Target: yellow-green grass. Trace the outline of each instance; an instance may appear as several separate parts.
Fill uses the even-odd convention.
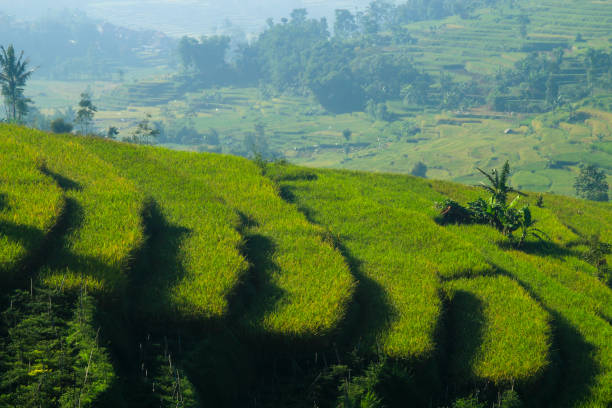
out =
[[[501,271],[513,277],[533,295],[553,316],[554,331],[556,339],[555,346],[559,348],[563,361],[562,372],[571,374],[562,374],[556,397],[557,406],[594,407],[609,406],[612,402],[612,327],[609,320],[610,304],[610,289],[600,284],[590,273],[589,267],[579,261],[580,254],[575,254],[573,263],[568,261],[573,257],[567,254],[557,259],[555,253],[539,252],[526,253],[520,250],[500,248],[500,233],[487,226],[447,226],[456,239],[472,242],[476,249]],[[577,201],[586,213],[600,214],[605,219],[609,219],[612,212],[611,205]],[[477,192],[447,183],[437,183],[437,189],[443,185],[447,194],[456,199],[473,197]],[[545,206],[551,208],[553,214],[558,210],[555,206],[555,200],[568,200],[564,198],[545,195]],[[583,233],[592,233],[600,228],[595,222],[590,223],[587,215],[585,224],[581,224]],[[577,231],[576,224],[568,223],[569,216],[564,222]],[[564,227],[559,220],[557,228]],[[573,222],[580,223],[579,216]],[[563,241],[555,243],[560,246]]]
[[[544,244],[532,238],[523,252],[515,252],[518,256],[530,262],[565,286],[586,296],[583,301],[590,303],[589,308],[609,321],[612,320],[612,291],[597,276],[597,269],[584,260],[584,245],[578,245],[584,238],[594,234],[600,234],[603,241],[610,242],[612,237],[610,221],[609,222],[612,204],[592,202],[547,194],[543,195],[544,207],[539,209],[535,204],[538,194],[528,192],[528,197],[522,199],[525,204],[529,204],[538,228],[545,232],[550,241]],[[483,195],[484,191],[477,188],[471,188],[451,183],[437,181],[433,183],[436,189],[464,203]],[[498,235],[495,242],[501,243],[504,238]]]
[[[364,316],[361,320],[363,338],[371,345],[379,345],[387,355],[400,358],[430,358],[437,346],[435,338],[441,310],[439,275],[444,278],[488,272],[491,268],[484,258],[471,255],[470,247],[448,239],[444,229],[433,221],[433,202],[419,199],[417,194],[406,189],[406,184],[421,183],[412,178],[341,171],[306,171],[288,166],[276,166],[271,174],[289,194],[295,197],[297,204],[317,223],[325,226],[343,247],[347,257],[354,260],[354,272],[361,285]]]
[[[553,323],[556,327],[556,336],[564,358],[564,371],[577,373],[571,378],[566,378],[559,387],[559,401],[570,400],[576,395],[580,396],[573,406],[606,406],[612,402],[612,328],[609,322],[598,316],[598,311],[594,306],[592,299],[586,294],[569,288],[559,281],[551,271],[558,271],[559,265],[540,257],[536,263],[521,251],[500,251],[498,244],[498,233],[485,226],[469,226],[465,227],[449,227],[455,234],[458,239],[465,239],[479,244],[479,250],[501,269],[515,278],[531,292],[554,317]]]
[[[118,176],[112,167],[88,152],[75,141],[74,137],[50,135],[24,128],[2,125],[0,132],[13,134],[15,139],[37,152],[43,161],[45,169],[64,191],[66,199],[65,235],[57,238],[61,243],[61,247],[51,253],[41,272],[41,278],[46,284],[67,289],[81,288],[104,295],[120,295],[127,284],[127,271],[132,254],[140,247],[143,241],[143,234],[140,217],[144,199],[131,182]]]
[[[31,257],[37,256],[36,251],[40,249],[52,227],[57,223],[64,205],[62,192],[52,179],[44,175],[39,168],[40,162],[40,156],[16,139],[14,129],[6,128],[0,128],[0,282],[7,282],[18,277],[22,271],[17,269],[25,263],[34,261]]]
[[[456,384],[489,381],[501,385],[533,380],[549,366],[549,348],[551,341],[551,336],[549,323],[550,317],[517,283],[505,276],[496,276],[454,280],[446,283],[444,287],[450,306],[451,323],[454,330],[449,333],[452,339],[450,347],[452,351],[450,367],[450,374]]]
[[[552,315],[556,346],[560,347],[564,365],[561,370],[575,370],[582,378],[581,382],[562,374],[562,390],[558,396],[561,406],[605,406],[612,401],[612,332],[609,321],[599,316],[606,316],[609,311],[609,290],[593,277],[589,266],[580,260],[580,253],[563,252],[563,246],[577,237],[554,217],[554,212],[547,208],[533,210],[543,227],[550,232],[552,243],[542,246],[542,252],[538,253],[537,241],[529,240],[525,251],[515,250],[503,244],[503,238],[500,233],[488,226],[447,226],[443,229],[451,236],[444,236],[448,243],[459,242],[470,247],[475,259],[481,257],[497,272],[512,277]],[[442,183],[397,176],[357,174],[349,181],[349,173],[326,171],[311,171],[318,177],[315,181],[283,180],[283,174],[277,176],[283,186],[290,188],[298,203],[318,222],[328,227],[361,263],[362,271],[373,270],[373,259],[394,255],[389,248],[391,241],[401,241],[402,234],[424,234],[422,229],[406,226],[401,214],[392,212],[385,208],[375,213],[368,210],[367,201],[389,202],[402,209],[422,207],[416,215],[433,217],[433,210],[428,210],[434,200],[443,198],[432,187],[464,202],[483,194],[481,191],[450,183]],[[378,270],[369,277],[380,283],[392,305],[397,282],[384,279],[384,271]],[[430,239],[416,251],[419,256],[434,265],[436,259],[435,241]],[[497,373],[510,373],[526,357],[518,354],[497,368]],[[414,310],[401,316],[406,321],[413,319],[435,318],[435,313],[427,315]],[[411,254],[404,245],[402,254],[394,257],[404,263]],[[390,352],[389,344],[382,335],[384,350]],[[403,350],[407,350],[405,337],[393,345],[404,344]],[[435,344],[431,335],[421,344]],[[401,292],[414,294],[419,292],[412,288]],[[601,208],[601,214],[609,217],[610,211]],[[394,219],[393,225],[388,225],[383,219]],[[393,321],[385,332],[393,332]],[[544,203],[549,203],[552,196],[546,195]],[[374,214],[385,214],[374,221]],[[528,371],[518,378],[529,378]],[[411,310],[404,303],[403,310]],[[507,314],[512,314],[512,310],[503,310]],[[543,364],[537,372],[546,368]],[[293,180],[300,177],[285,177]],[[439,258],[443,263],[450,261]],[[407,303],[405,295],[401,300]],[[395,179],[395,184],[388,182]],[[414,302],[414,295],[409,298]]]
[[[188,169],[190,177],[206,186],[230,208],[241,216],[243,224],[241,228],[246,240],[245,247],[246,255],[252,264],[251,288],[256,294],[248,305],[248,309],[240,320],[249,332],[266,333],[292,338],[306,338],[323,337],[337,329],[345,317],[354,292],[355,282],[341,254],[328,242],[323,239],[324,230],[312,224],[293,206],[286,203],[279,195],[277,187],[267,178],[263,176],[260,168],[252,162],[242,158],[207,154],[182,153],[157,150],[157,154],[168,166]]]
[[[159,228],[158,241],[151,244],[152,262],[145,271],[141,282],[142,288],[136,295],[140,300],[140,310],[149,317],[160,319],[174,318],[186,320],[219,319],[227,316],[230,307],[229,298],[246,274],[248,266],[239,251],[243,239],[237,231],[240,217],[209,191],[209,186],[190,169],[188,157],[182,153],[148,147],[108,142],[98,139],[79,139],[80,144],[103,159],[114,165],[123,176],[135,182],[142,194],[155,201],[159,213],[151,221],[153,229]]]
[[[574,195],[573,183],[580,162],[593,163],[603,167],[612,159],[606,147],[610,145],[610,119],[601,107],[595,109],[588,98],[580,111],[592,115],[582,124],[568,124],[568,113],[562,110],[543,114],[519,115],[491,112],[485,106],[465,113],[414,110],[397,100],[386,103],[395,118],[394,122],[374,121],[363,112],[338,115],[329,114],[306,98],[286,97],[263,99],[254,88],[231,89],[223,88],[215,91],[220,102],[207,106],[204,102],[209,91],[194,92],[166,105],[143,107],[132,106],[121,111],[102,111],[97,114],[98,128],[119,127],[122,137],[128,136],[145,114],[151,114],[154,120],[185,122],[185,113],[196,106],[202,106],[193,121],[195,128],[204,135],[212,128],[217,129],[221,142],[219,146],[165,144],[170,148],[197,150],[220,149],[227,153],[245,155],[244,137],[258,125],[264,125],[269,148],[296,164],[312,167],[327,167],[409,174],[417,162],[422,162],[428,166],[428,177],[472,183],[481,177],[474,167],[502,166],[506,159],[512,162],[517,171],[514,177],[515,185],[531,190]],[[405,122],[421,130],[415,136],[397,136]],[[345,128],[353,132],[347,152],[342,134]],[[568,162],[567,166],[548,168],[552,161]],[[493,71],[497,71],[499,64],[492,64]],[[506,134],[505,129],[513,129],[512,133]],[[603,151],[594,147],[601,144]]]

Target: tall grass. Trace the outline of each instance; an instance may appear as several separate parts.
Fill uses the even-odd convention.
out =
[[[14,135],[14,129],[6,127],[0,127],[0,282],[7,282],[13,278],[19,278],[22,272],[19,268],[36,256],[36,252],[40,249],[52,228],[57,222],[64,207],[62,192],[52,179],[44,175],[38,167],[41,163],[40,156],[36,152],[19,142]]]
[[[53,136],[27,129],[11,126],[1,126],[0,131],[13,134],[16,140],[37,152],[44,161],[46,171],[64,191],[66,199],[64,230],[55,243],[56,247],[44,264],[41,277],[48,285],[69,289],[82,287],[101,294],[114,295],[120,294],[127,284],[127,268],[132,254],[144,242],[140,216],[144,199],[131,182],[117,175],[112,166],[89,153],[70,136]]]
[[[474,243],[475,248],[502,272],[508,274],[526,289],[553,317],[552,323],[555,336],[555,346],[559,349],[562,359],[561,367],[557,367],[561,374],[554,402],[558,406],[587,407],[603,407],[612,403],[612,329],[609,318],[611,290],[591,276],[592,268],[580,259],[581,253],[568,251],[569,245],[577,236],[570,234],[558,234],[566,228],[586,234],[598,232],[611,216],[612,206],[546,195],[544,200],[546,209],[536,212],[536,217],[548,218],[547,226],[551,231],[552,243],[533,245],[531,253],[500,247],[500,235],[491,228],[484,226],[448,226],[456,239]],[[460,200],[473,197],[475,193],[446,183],[436,183],[436,188],[443,190],[453,198]],[[576,205],[574,210],[568,205],[558,206],[558,200]],[[551,214],[559,214],[556,226]],[[595,222],[596,213],[602,217],[600,222]],[[585,215],[584,220],[575,212],[580,211]]]
[[[449,334],[452,336],[450,373],[455,383],[476,383],[484,381],[491,381],[499,385],[508,385],[516,382],[531,381],[539,376],[549,365],[549,348],[551,341],[549,321],[551,317],[517,283],[505,276],[453,280],[444,287],[451,305],[450,313],[454,330]]]
[[[345,317],[352,297],[355,283],[340,253],[333,248],[332,243],[323,240],[324,230],[311,224],[296,208],[283,201],[273,183],[261,174],[261,169],[252,162],[241,158],[206,154],[180,153],[155,150],[154,155],[158,160],[173,168],[181,168],[189,172],[188,177],[206,187],[232,211],[241,216],[240,230],[245,240],[243,251],[251,265],[250,274],[245,290],[241,292],[242,302],[247,308],[240,322],[250,333],[261,334],[265,333],[292,338],[303,337],[307,338],[322,337],[334,331]],[[253,292],[252,299],[245,299],[247,291]],[[320,295],[324,287],[325,296]]]
[[[138,186],[139,193],[154,201],[159,213],[149,220],[149,229],[158,229],[159,241],[152,249],[152,264],[145,266],[144,275],[140,282],[142,288],[136,295],[140,300],[140,308],[147,316],[159,319],[177,318],[195,320],[205,318],[218,319],[226,316],[229,311],[229,297],[244,277],[248,266],[239,251],[243,239],[238,232],[240,218],[212,193],[208,185],[196,177],[187,162],[182,160],[188,156],[181,153],[140,146],[107,142],[97,139],[79,139],[80,145],[114,166],[120,173]],[[174,162],[170,159],[175,156],[179,158]]]
[[[361,319],[363,339],[374,349],[379,348],[389,356],[401,358],[429,358],[438,345],[435,338],[441,312],[439,275],[446,277],[468,273],[484,272],[490,267],[484,260],[471,256],[469,248],[460,243],[445,239],[446,234],[432,219],[433,209],[430,202],[425,208],[414,202],[418,195],[403,188],[411,181],[403,177],[372,175],[340,171],[311,171],[312,177],[299,177],[302,170],[287,166],[277,166],[271,174],[285,191],[296,200],[297,205],[316,223],[326,227],[344,249],[345,255],[353,260],[353,271],[362,288],[361,302],[364,315]],[[454,260],[445,263],[442,259]]]

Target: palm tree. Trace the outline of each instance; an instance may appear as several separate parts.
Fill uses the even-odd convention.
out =
[[[479,186],[483,188],[491,194],[495,202],[505,206],[507,199],[508,193],[517,193],[520,195],[525,195],[509,186],[508,181],[510,173],[510,166],[507,160],[500,174],[497,169],[493,169],[490,174],[479,168],[476,169],[488,179],[490,184],[481,183]]]
[[[34,71],[33,69],[28,69],[29,61],[23,58],[24,55],[23,50],[17,58],[13,45],[8,46],[5,50],[4,46],[0,46],[0,76],[1,92],[4,98],[7,116],[10,121],[19,121],[27,112],[29,99],[24,96],[24,88],[27,81],[31,76]]]

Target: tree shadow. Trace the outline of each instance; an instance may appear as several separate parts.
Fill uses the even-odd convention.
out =
[[[0,211],[2,211],[8,209],[9,209],[9,207],[7,201],[7,195],[3,193],[0,193]]]
[[[74,199],[65,198],[61,212],[52,228],[46,233],[41,230],[27,226],[4,222],[0,224],[0,234],[4,235],[24,246],[27,255],[14,266],[13,280],[6,283],[12,288],[21,287],[26,284],[29,279],[33,278],[40,269],[54,259],[60,259],[65,255],[64,250],[69,232],[80,228],[82,221],[82,208]]]
[[[71,191],[82,191],[82,185],[77,182],[66,177],[58,173],[54,172],[44,165],[40,167],[40,171],[47,176],[53,179],[56,183],[62,190],[66,192]]]
[[[292,187],[285,185],[281,185],[279,188],[279,194],[281,198],[282,199],[286,202],[292,204],[296,203],[296,197],[293,191]]]
[[[593,357],[597,348],[588,343],[571,322],[558,312],[544,307],[552,315],[552,343],[551,348],[557,354],[552,356],[550,368],[545,371],[540,379],[534,384],[525,385],[525,394],[531,396],[527,405],[535,407],[546,406],[575,406],[593,396],[592,387],[595,383],[596,376],[601,373],[601,369]]]
[[[271,174],[270,176],[275,182],[292,181],[314,181],[318,179],[318,177],[316,173],[304,168],[292,168],[288,171],[286,171],[279,174]]]
[[[146,241],[139,253],[132,269],[133,274],[128,287],[130,310],[136,320],[141,320],[151,323],[172,315],[174,310],[170,292],[171,288],[185,276],[185,270],[182,261],[181,245],[187,235],[191,232],[188,228],[170,223],[167,219],[156,201],[149,199],[145,204],[141,215],[143,222]]]
[[[497,242],[498,247],[503,250],[517,250],[532,255],[543,257],[550,257],[558,259],[568,256],[575,256],[580,257],[581,255],[579,251],[558,244],[550,241],[527,241],[517,248],[511,241],[506,240]]]
[[[602,372],[598,364],[593,358],[596,350],[595,346],[587,342],[581,333],[559,312],[545,305],[542,300],[529,285],[514,276],[499,266],[494,265],[502,274],[510,277],[516,281],[538,304],[543,309],[553,318],[550,323],[552,330],[552,343],[549,348],[551,352],[549,365],[534,382],[519,385],[519,391],[525,395],[529,395],[529,400],[524,401],[527,406],[539,407],[544,406],[574,406],[592,396],[592,387],[595,383],[596,377]]]
[[[249,264],[249,272],[246,279],[233,293],[230,300],[231,309],[230,316],[234,319],[243,320],[253,326],[248,329],[258,331],[257,325],[261,323],[268,314],[273,311],[276,305],[286,294],[284,290],[272,282],[272,275],[281,272],[280,268],[273,260],[276,246],[271,238],[256,231],[259,225],[254,219],[241,212],[237,212],[241,222],[237,230],[243,238],[243,242],[240,248],[240,252]]]
[[[446,372],[448,379],[447,384],[458,387],[450,393],[461,393],[476,380],[472,371],[475,361],[483,342],[485,322],[484,306],[481,300],[471,293],[463,290],[456,290],[447,305],[448,309],[446,332],[447,339],[446,343],[448,355],[448,364]]]
[[[363,262],[352,254],[348,247],[337,237],[332,234],[326,234],[323,239],[332,242],[333,247],[338,250],[343,257],[357,285],[353,299],[350,303],[345,318],[339,325],[337,335],[339,343],[344,345],[349,350],[359,349],[372,356],[377,353],[379,346],[378,342],[381,336],[397,316],[397,312],[392,305],[384,288],[377,282],[365,274],[363,270]],[[291,204],[298,204],[298,200],[295,191],[296,187],[286,184],[280,184],[280,195],[282,199]],[[316,220],[315,210],[299,204],[297,209],[301,212],[310,223],[327,229],[327,227]],[[317,180],[317,176],[306,171],[306,177],[286,176],[277,179],[285,181],[305,180],[310,181]]]
[[[386,291],[379,283],[365,274],[362,269],[363,262],[354,256],[348,248],[338,240],[333,239],[334,246],[344,258],[357,284],[354,298],[349,307],[345,320],[341,326],[342,330],[340,336],[342,343],[347,344],[351,348],[363,349],[373,351],[377,350],[379,338],[388,328],[393,320],[397,318],[397,312],[390,302]]]

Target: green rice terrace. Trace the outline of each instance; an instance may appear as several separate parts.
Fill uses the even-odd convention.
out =
[[[425,15],[391,25],[381,2],[380,30],[374,34],[350,36],[334,26],[334,35],[287,41],[298,57],[284,48],[284,41],[266,41],[274,35],[308,37],[312,31],[291,31],[290,24],[272,26],[259,38],[261,59],[271,58],[262,67],[303,65],[302,70],[288,71],[295,83],[274,84],[274,73],[249,79],[241,77],[255,62],[240,66],[241,60],[230,62],[216,75],[204,70],[199,74],[165,71],[132,76],[133,82],[94,84],[98,106],[97,123],[100,128],[116,127],[125,138],[147,114],[158,125],[160,145],[181,150],[206,151],[248,156],[253,148],[248,135],[260,134],[260,150],[302,166],[410,174],[418,163],[426,164],[425,177],[473,184],[481,176],[473,169],[499,167],[507,160],[514,164],[513,184],[527,190],[573,195],[572,180],[582,164],[594,164],[603,169],[612,183],[610,110],[612,106],[609,62],[595,69],[587,61],[592,51],[610,52],[612,37],[612,3],[608,1],[568,1],[494,0],[485,2],[465,1],[441,16]],[[321,104],[307,78],[319,57],[326,67],[338,63],[332,53],[317,57],[316,44],[320,40],[340,43],[351,56],[339,61],[359,74],[367,65],[388,64],[385,76],[393,79],[386,84],[374,71],[352,80],[396,90],[382,95],[368,95],[384,114],[362,105],[347,112],[336,112]],[[41,82],[35,84],[31,95],[44,106],[62,107],[75,102],[77,91],[60,98],[61,90],[76,85]],[[544,74],[527,69],[533,55],[558,63]],[[393,67],[393,58],[432,80],[423,90],[418,78]],[[531,79],[517,85],[503,82],[521,63]],[[414,15],[421,11],[421,2],[408,2]],[[413,101],[411,89],[428,95]],[[545,102],[550,90],[558,100]],[[325,68],[313,71],[324,77]],[[308,24],[317,25],[316,20],[307,19]],[[386,11],[393,16],[402,10]]]
[[[73,135],[56,135],[2,123],[0,137],[0,407],[153,407],[400,407],[608,407],[612,405],[612,295],[611,282],[612,204],[523,191],[519,211],[504,173],[486,173],[494,182],[492,199],[480,188],[404,175],[299,167],[283,161],[252,160],[214,153],[184,152]],[[511,225],[496,217],[478,221],[478,205],[488,205],[515,220]],[[507,178],[521,191],[532,179],[521,170]]]

